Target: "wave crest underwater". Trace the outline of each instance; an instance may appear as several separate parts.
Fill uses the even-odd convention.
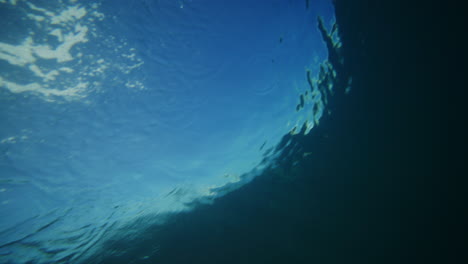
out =
[[[214,199],[246,184],[267,168],[271,168],[289,149],[285,135],[310,132],[324,114],[329,113],[327,106],[334,92],[339,73],[339,39],[331,0],[293,1],[168,1],[79,1],[73,0],[43,1],[1,0],[0,4],[1,24],[0,45],[0,263],[77,263],[96,253],[107,239],[113,236],[134,236],[146,226],[163,223],[172,214],[193,209],[200,203],[212,203]],[[336,62],[328,60],[333,53]]]

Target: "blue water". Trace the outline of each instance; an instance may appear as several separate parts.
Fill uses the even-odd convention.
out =
[[[156,223],[163,223],[168,215],[193,209],[194,202],[211,203],[214,199],[246,184],[275,162],[281,151],[277,146],[283,136],[289,133],[309,133],[327,111],[324,91],[318,88],[320,65],[327,65],[328,51],[317,24],[318,16],[323,19],[326,28],[331,29],[334,22],[334,10],[330,0],[292,1],[217,1],[213,0],[159,1],[45,1],[0,1],[1,22],[0,45],[0,263],[23,263],[29,261],[40,263],[78,261],[97,251],[106,238],[118,232],[130,235],[139,230],[124,230],[136,220],[141,228]],[[315,85],[311,87],[306,75],[308,70]],[[301,94],[305,105],[298,108]]]

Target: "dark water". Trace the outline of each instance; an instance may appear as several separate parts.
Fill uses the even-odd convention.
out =
[[[214,200],[211,204],[192,205],[193,210],[169,216],[164,224],[146,227],[151,218],[134,221],[128,228],[138,230],[135,236],[107,238],[103,248],[82,263],[366,263],[457,263],[464,252],[461,241],[465,240],[462,213],[452,213],[452,207],[463,213],[461,192],[449,191],[447,180],[457,169],[444,169],[443,164],[450,157],[446,123],[453,122],[446,110],[448,80],[442,76],[452,74],[446,45],[448,22],[444,22],[441,6],[412,2],[357,0],[353,1],[337,0],[335,4],[337,22],[343,46],[339,57],[330,52],[328,58],[337,71],[336,92],[327,106],[331,114],[325,115],[309,134],[286,135],[283,142],[288,142],[276,165],[240,188]],[[351,93],[345,92],[349,77],[353,78]],[[305,1],[306,8],[314,1]],[[28,252],[27,245],[19,252]],[[58,252],[44,252],[52,255]]]
[[[341,72],[353,77],[352,93],[338,95],[330,106],[333,114],[324,118],[319,126],[306,136],[291,136],[291,146],[312,153],[294,165],[295,157],[285,157],[277,169],[268,171],[249,184],[217,200],[211,205],[204,205],[194,211],[174,217],[166,225],[153,228],[134,240],[139,249],[128,251],[115,258],[95,259],[98,263],[429,263],[447,263],[457,259],[462,247],[449,242],[453,234],[446,227],[447,223],[443,219],[451,204],[438,199],[445,195],[445,184],[440,179],[444,150],[444,139],[441,127],[435,120],[444,120],[436,94],[444,80],[432,74],[445,72],[438,65],[445,62],[443,56],[436,52],[443,41],[441,31],[444,25],[438,21],[425,19],[436,12],[435,7],[389,1],[337,1],[335,6],[343,44],[344,67]],[[123,253],[128,248],[128,244],[115,241],[107,246]],[[150,260],[145,257],[149,252],[154,252]]]

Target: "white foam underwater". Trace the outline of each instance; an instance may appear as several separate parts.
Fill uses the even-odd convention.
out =
[[[90,39],[94,42],[102,42],[104,37],[109,42],[108,38],[114,36],[106,36],[97,30],[97,24],[104,19],[104,15],[98,11],[98,4],[92,4],[85,7],[74,1],[58,1],[51,10],[36,5],[28,1],[3,1],[4,5],[8,3],[16,7],[8,7],[8,12],[16,13],[16,18],[30,26],[22,28],[22,32],[8,32],[10,38],[18,43],[0,42],[0,60],[8,63],[8,67],[2,74],[0,78],[0,86],[14,93],[30,93],[37,94],[50,101],[57,100],[81,100],[98,87],[97,82],[108,77],[107,72],[112,68],[119,68],[123,72],[140,67],[143,62],[132,53],[130,49],[125,49],[125,42],[108,43],[117,53],[128,53],[133,56],[127,55],[127,61],[104,61],[101,49],[111,48],[92,45],[84,46]],[[14,80],[10,79],[9,69],[19,69],[23,70],[21,75],[16,74]],[[129,85],[142,87],[142,83],[135,84],[136,80],[129,80]]]

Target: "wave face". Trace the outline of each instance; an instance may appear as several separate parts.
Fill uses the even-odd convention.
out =
[[[219,1],[215,0],[153,1],[80,1],[72,0],[44,1],[0,0],[1,31],[0,42],[0,263],[75,263],[97,252],[106,239],[118,233],[130,236],[146,226],[163,222],[171,214],[192,209],[199,203],[206,203],[249,182],[266,168],[272,166],[289,143],[280,141],[285,134],[309,133],[327,111],[327,103],[333,93],[333,77],[337,74],[328,60],[330,49],[339,48],[339,41],[334,28],[334,10],[330,0],[300,1]],[[322,35],[330,31],[327,43]]]

